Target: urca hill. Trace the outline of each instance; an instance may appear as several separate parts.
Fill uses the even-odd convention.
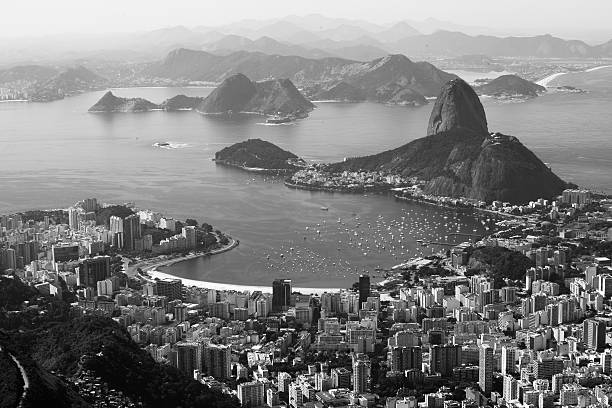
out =
[[[484,108],[473,89],[461,79],[454,79],[444,85],[431,113],[426,137],[420,138],[398,148],[370,156],[351,159],[330,166],[331,171],[355,170],[386,171],[410,177],[416,177],[426,181],[425,192],[439,196],[466,197],[486,201],[500,200],[515,203],[522,203],[542,197],[547,198],[557,196],[567,185],[557,176],[532,152],[515,137],[497,133],[489,134]]]
[[[259,139],[249,139],[249,140],[237,143],[227,147],[215,153],[215,161],[218,163],[253,171],[288,172],[296,169],[305,165],[304,161],[294,154],[279,147],[269,142]]]

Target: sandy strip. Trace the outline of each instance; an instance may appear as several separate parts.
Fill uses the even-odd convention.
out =
[[[206,288],[218,290],[239,291],[247,291],[251,292],[256,291],[261,291],[265,293],[271,293],[272,291],[271,285],[267,286],[246,285],[210,282],[182,278],[155,270],[150,270],[146,272],[152,277],[161,279],[165,278],[176,279],[181,279],[182,283],[187,286],[193,286],[201,288]],[[342,288],[316,288],[292,287],[293,291],[305,294],[310,294],[319,295],[325,292],[339,292]]]
[[[548,76],[535,83],[537,84],[544,87],[548,87],[548,84],[553,80],[560,76],[567,74],[566,72],[562,73],[556,73]]]

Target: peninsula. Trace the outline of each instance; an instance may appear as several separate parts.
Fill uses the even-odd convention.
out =
[[[409,184],[418,185],[423,194],[434,196],[462,198],[484,202],[503,201],[514,203],[523,203],[540,198],[553,198],[568,186],[532,152],[515,137],[489,132],[485,112],[475,91],[462,79],[453,79],[444,86],[432,110],[426,137],[414,140],[401,147],[374,155],[350,159],[314,170],[299,171],[287,181],[290,187],[334,189],[353,191],[376,188],[404,187]],[[348,175],[355,175],[346,182],[341,181]]]

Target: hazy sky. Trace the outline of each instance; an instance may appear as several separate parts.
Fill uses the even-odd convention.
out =
[[[139,31],[177,25],[195,26],[200,25],[220,25],[248,18],[259,19],[282,17],[292,14],[302,15],[314,13],[320,13],[330,17],[362,19],[378,23],[385,23],[406,19],[420,20],[431,17],[460,24],[513,29],[525,33],[566,33],[611,32],[612,1],[608,0],[438,0],[259,0],[34,0],[3,0],[0,9],[1,21],[0,36],[33,36],[71,32],[94,33]]]

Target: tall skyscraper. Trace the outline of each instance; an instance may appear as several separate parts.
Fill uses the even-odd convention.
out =
[[[203,349],[204,367],[207,373],[218,379],[225,379],[231,377],[231,350],[229,346],[223,345],[210,344]]]
[[[356,393],[361,393],[368,392],[370,387],[371,366],[368,356],[360,355],[354,358],[353,365],[353,391]]]
[[[85,259],[79,263],[77,274],[77,285],[92,288],[97,288],[97,282],[105,280],[111,276],[110,261],[110,256],[98,256],[93,258]]]
[[[503,398],[507,401],[512,401],[518,399],[518,383],[516,379],[510,375],[504,375],[503,384]]]
[[[290,279],[274,279],[272,286],[273,295],[272,293],[272,310],[275,312],[286,310],[289,307],[290,303],[292,288],[292,283]]]
[[[259,407],[264,405],[265,399],[264,384],[256,381],[243,383],[238,385],[237,390],[238,398],[242,407]]]
[[[422,364],[422,350],[420,346],[418,347],[390,347],[388,354],[388,360],[391,371],[400,372],[411,369],[417,369],[421,370]]]
[[[7,269],[15,269],[17,265],[17,261],[16,252],[13,248],[8,248],[6,251],[6,260],[5,264]]]
[[[516,357],[516,348],[508,346],[503,346],[501,354],[501,373],[504,375],[508,374],[512,374],[516,372],[516,363],[515,365]]]
[[[452,370],[461,364],[462,349],[461,345],[434,345],[430,347],[429,359],[430,371],[433,373],[439,373],[444,377],[448,377],[452,376]]]
[[[493,349],[487,345],[482,345],[479,349],[479,385],[481,389],[486,396],[489,396],[492,390],[493,382],[493,366],[494,362],[493,357]]]
[[[177,345],[177,369],[191,378],[193,375],[193,370],[202,370],[202,344],[195,342],[179,342]]]
[[[370,295],[370,276],[368,275],[360,275],[359,280],[358,289],[359,287],[359,308],[361,309],[363,303],[367,301],[367,299]]]
[[[289,392],[288,390],[289,398],[289,403],[292,408],[298,408],[302,406],[303,402],[303,395],[301,385],[295,382],[291,382],[289,386]]]
[[[194,226],[187,226],[183,227],[182,232],[183,237],[185,237],[186,241],[186,245],[187,249],[195,249],[196,247],[196,231]]]
[[[71,230],[78,230],[79,226],[79,212],[77,208],[72,207],[68,209],[68,212],[69,226]]]
[[[131,251],[135,250],[136,245],[135,241],[141,238],[141,232],[140,217],[135,214],[127,217],[123,220],[124,245],[126,250]]]
[[[583,343],[589,348],[595,350],[602,350],[605,344],[606,330],[606,326],[605,322],[600,320],[594,319],[586,319],[583,323]]]
[[[111,216],[109,220],[109,228],[112,235],[112,245],[117,248],[121,250],[124,246],[123,225],[123,219],[117,216]]]

